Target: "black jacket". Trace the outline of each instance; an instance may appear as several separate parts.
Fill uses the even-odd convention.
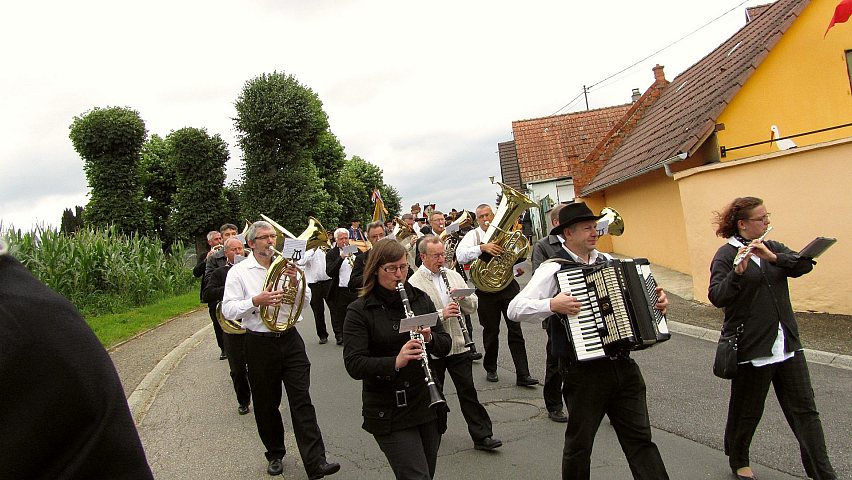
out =
[[[760,267],[750,259],[745,272],[741,276],[734,273],[733,262],[738,249],[730,244],[721,245],[712,261],[708,297],[714,306],[725,309],[723,332],[732,333],[742,323],[743,330],[738,343],[738,361],[742,362],[771,355],[771,348],[776,338],[779,320],[784,332],[786,353],[802,349],[797,324],[790,301],[787,278],[800,276],[813,270],[812,260],[800,256],[778,241],[767,240],[763,243],[779,258],[774,264],[762,259]]]
[[[543,261],[557,256],[559,252],[564,250],[562,247],[562,243],[556,235],[549,235],[542,238],[534,245],[531,256],[531,268],[533,273]]]
[[[202,291],[202,301],[209,304],[215,304],[219,302],[223,299],[226,279],[231,266],[226,264],[226,265],[217,268],[205,276],[206,283]]]
[[[90,328],[70,302],[37,280],[19,261],[8,255],[0,255],[0,387],[3,391],[3,407],[0,411],[0,437],[3,447],[0,457],[0,477],[19,479],[99,478],[120,479],[153,479],[118,376],[112,361]]]
[[[344,361],[347,371],[352,378],[363,381],[362,390],[362,412],[364,419],[362,427],[371,434],[385,434],[436,420],[436,413],[429,405],[429,396],[421,364],[417,361],[411,361],[397,372],[395,368],[395,359],[403,345],[411,339],[409,333],[398,333],[400,319],[405,316],[402,304],[397,293],[388,291],[377,285],[368,297],[360,297],[349,305],[343,329],[344,341]],[[432,330],[432,341],[426,345],[430,354],[440,357],[447,356],[451,347],[451,338],[438,323]],[[425,293],[406,284],[406,289],[413,312],[418,315],[436,311],[434,305]],[[398,391],[404,391],[408,406],[398,406]]]

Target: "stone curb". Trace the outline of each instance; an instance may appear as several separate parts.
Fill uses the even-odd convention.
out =
[[[808,363],[815,363],[843,369],[852,370],[852,356],[809,349],[804,349]],[[713,342],[717,342],[719,337],[719,331],[677,322],[668,322],[670,331],[676,333]]]
[[[128,404],[136,426],[140,425],[146,413],[155,399],[158,392],[171,372],[190,351],[203,341],[202,336],[209,335],[209,331],[214,327],[210,323],[185,340],[165,356],[144,378],[128,398]]]

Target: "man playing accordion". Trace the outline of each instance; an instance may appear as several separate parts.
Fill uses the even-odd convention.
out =
[[[559,370],[563,380],[563,396],[568,409],[568,417],[562,463],[562,479],[589,479],[591,452],[596,432],[604,415],[609,416],[635,479],[667,479],[668,475],[656,445],[652,441],[647,408],[645,383],[638,365],[629,356],[629,351],[623,350],[610,356],[588,361],[578,361],[560,315],[577,315],[581,310],[581,303],[567,292],[560,292],[555,274],[565,265],[572,267],[604,263],[610,258],[595,249],[598,236],[596,225],[601,216],[596,216],[583,202],[566,205],[559,213],[559,224],[551,230],[550,235],[562,235],[565,241],[563,247],[555,258],[562,258],[562,262],[550,260],[541,264],[528,284],[509,304],[508,315],[511,320],[537,323],[551,317],[549,332],[552,339],[552,352],[559,362]],[[665,293],[658,289],[659,300],[654,307],[664,312],[669,304]]]

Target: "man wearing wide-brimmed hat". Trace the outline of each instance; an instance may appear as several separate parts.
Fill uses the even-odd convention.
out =
[[[604,415],[609,417],[635,478],[648,479],[667,479],[668,475],[658,450],[652,440],[647,408],[645,383],[638,366],[629,356],[629,351],[625,350],[610,356],[592,360],[578,361],[564,322],[566,315],[577,316],[581,310],[581,303],[568,292],[560,292],[555,274],[561,269],[608,262],[609,256],[596,250],[598,236],[597,223],[602,216],[596,215],[582,201],[565,206],[559,213],[559,223],[551,230],[550,235],[562,235],[564,242],[554,259],[541,264],[526,287],[513,299],[508,308],[509,317],[516,321],[539,322],[549,318],[549,333],[552,339],[552,352],[559,362],[559,370],[563,379],[563,395],[568,411],[568,416],[562,462],[563,478],[588,479],[590,475],[590,458],[595,435]],[[664,312],[668,304],[665,294],[658,288],[659,301],[655,307]]]

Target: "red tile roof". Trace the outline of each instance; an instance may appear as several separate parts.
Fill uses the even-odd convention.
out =
[[[586,157],[598,143],[627,111],[632,104],[616,106],[587,111],[512,122],[513,133],[522,183],[571,176],[570,164]]]
[[[809,0],[778,0],[704,58],[676,77],[663,91],[659,99],[649,107],[634,129],[594,178],[580,192],[581,197],[663,167],[666,162],[680,153],[693,154],[713,132],[717,118],[807,4]]]

